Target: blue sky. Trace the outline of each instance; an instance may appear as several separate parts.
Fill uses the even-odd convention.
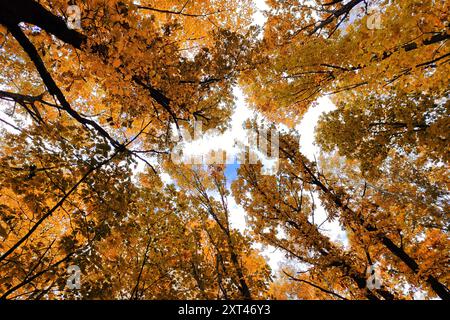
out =
[[[225,170],[225,175],[227,179],[227,185],[229,186],[237,177],[237,171],[241,165],[236,162],[233,164],[227,164]]]

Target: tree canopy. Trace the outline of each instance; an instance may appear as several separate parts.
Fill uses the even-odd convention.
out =
[[[377,300],[450,298],[449,184],[450,92],[449,1],[426,0],[387,1],[383,0],[267,0],[264,25],[255,24],[256,1],[249,0],[110,0],[4,0],[0,4],[0,299],[362,299]],[[278,149],[277,170],[271,174],[263,171],[264,159],[239,163],[237,176],[229,175],[226,163],[177,164],[171,156],[185,131],[193,133],[199,121],[204,131],[226,132],[236,108],[235,88],[241,88],[255,117],[244,125],[255,134],[260,150]],[[301,152],[302,119],[308,111],[316,112],[319,97],[330,96],[335,109],[321,115],[315,130],[316,156],[311,158]],[[81,271],[81,287],[74,291],[68,284],[68,267],[77,266]],[[273,270],[269,265],[266,247],[280,250],[286,258]],[[70,5],[79,8],[79,26],[70,25]],[[245,215],[245,231],[232,226],[237,212]],[[251,159],[258,146],[243,148],[241,159]],[[376,268],[377,285],[370,272]],[[346,239],[337,241],[336,231]],[[333,224],[338,230],[326,230]]]

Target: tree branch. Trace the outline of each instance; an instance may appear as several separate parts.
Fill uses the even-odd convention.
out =
[[[299,282],[305,283],[317,289],[328,294],[339,298],[343,300],[348,300],[348,299],[334,292],[321,287],[311,282],[302,279],[296,278],[289,274],[285,271],[283,269],[283,273],[291,279],[291,280]]]

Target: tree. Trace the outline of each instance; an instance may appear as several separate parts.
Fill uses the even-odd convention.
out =
[[[84,33],[68,29],[62,18],[53,14],[43,6],[31,0],[3,3],[1,23],[7,28],[4,56],[14,52],[21,59],[8,59],[7,70],[28,69],[33,73],[35,67],[48,90],[48,95],[56,97],[57,103],[50,103],[46,96],[34,97],[45,92],[44,88],[36,88],[36,94],[27,92],[26,97],[3,92],[3,97],[25,105],[31,101],[40,114],[53,114],[64,111],[82,125],[91,127],[117,147],[145,128],[147,140],[142,139],[144,150],[149,147],[148,153],[158,153],[168,139],[170,124],[187,125],[191,119],[202,118],[210,128],[223,126],[231,107],[232,98],[230,92],[235,70],[243,67],[242,49],[251,39],[224,29],[215,29],[210,36],[215,45],[211,48],[203,47],[191,58],[183,56],[179,43],[172,39],[171,32],[160,30],[158,24],[150,17],[140,14],[137,8],[122,2],[101,5],[92,3],[96,10],[87,10],[85,20],[95,21],[86,25]],[[23,30],[17,26],[21,22],[31,23],[37,27]],[[4,79],[6,87],[14,88],[14,79]],[[49,33],[64,43],[53,41]],[[54,11],[60,10],[64,4],[60,3]],[[41,57],[39,50],[45,50],[45,56]],[[138,123],[133,122],[135,118],[142,118]],[[16,79],[21,77],[21,73],[15,73]],[[67,56],[61,61],[61,53]],[[55,78],[52,73],[58,74],[60,78]],[[53,66],[50,71],[46,65]],[[103,106],[109,110],[104,113]],[[112,128],[119,133],[113,134]]]
[[[1,160],[1,190],[2,252],[0,256],[0,269],[2,274],[7,274],[1,283],[2,298],[30,296],[35,298],[41,297],[56,286],[65,286],[65,267],[78,256],[85,254],[94,242],[104,237],[112,226],[121,222],[114,217],[122,217],[133,189],[129,176],[129,168],[122,163],[128,160],[119,152],[111,152],[105,139],[90,135],[81,128],[73,126],[49,126],[43,127],[32,125],[16,134],[3,132]],[[114,215],[110,214],[112,206]],[[42,135],[44,129],[46,134]]]
[[[203,243],[194,237],[195,232],[190,229],[191,241],[180,245],[185,224],[183,219],[170,216],[167,225],[158,229],[152,218],[140,218],[140,226],[129,220],[149,212],[174,214],[159,201],[153,208],[141,202],[146,197],[170,197],[163,191],[141,189],[132,178],[131,168],[137,160],[145,162],[150,169],[148,175],[157,174],[151,158],[167,153],[172,146],[171,131],[190,125],[192,119],[203,119],[205,128],[225,128],[232,105],[231,89],[237,70],[245,66],[243,47],[251,45],[250,28],[236,33],[224,27],[211,27],[202,35],[208,37],[192,55],[186,55],[185,45],[188,39],[176,31],[193,22],[155,19],[130,2],[107,2],[89,1],[82,4],[82,30],[70,30],[63,19],[66,1],[2,1],[0,19],[3,34],[1,56],[3,63],[0,97],[6,104],[9,117],[1,121],[14,132],[2,131],[2,207],[0,268],[2,275],[2,298],[51,298],[78,297],[91,298],[196,297],[193,272],[196,259],[176,261],[177,257],[191,256],[189,245]],[[66,266],[79,263],[89,275],[86,287],[75,295],[65,291]],[[193,291],[184,296],[182,288],[172,289],[180,280],[180,276],[187,281],[182,284]],[[112,263],[119,255],[136,258],[137,264],[132,266],[122,259]],[[171,248],[175,249],[173,255],[161,258],[156,265],[149,263]],[[221,19],[233,19],[233,12],[213,18],[220,24]],[[134,248],[126,255],[129,246],[117,246],[117,239],[122,239]],[[153,283],[161,289],[149,296],[148,285]],[[207,252],[201,252],[198,259],[209,263]],[[244,20],[252,11],[245,9],[238,16]],[[215,277],[200,270],[197,277]],[[216,1],[212,7],[222,10]],[[123,278],[115,276],[118,269]]]
[[[250,97],[250,102],[271,120],[295,126],[307,110],[315,105],[317,98],[322,95],[331,95],[338,109],[323,117],[317,132],[318,142],[327,151],[337,150],[349,166],[361,167],[361,171],[348,174],[349,169],[339,165],[330,153],[323,157],[323,171],[298,152],[295,136],[280,139],[280,152],[294,165],[287,175],[276,176],[279,181],[249,174],[258,170],[243,166],[240,185],[235,194],[255,217],[257,234],[268,226],[290,230],[294,226],[285,226],[286,212],[263,219],[269,210],[281,210],[283,201],[290,203],[287,199],[307,189],[301,182],[317,193],[328,214],[328,220],[337,219],[348,234],[352,245],[351,252],[369,265],[374,254],[382,265],[387,256],[393,258],[386,262],[385,270],[396,264],[405,274],[406,281],[418,287],[427,282],[430,295],[436,294],[442,298],[449,299],[445,273],[441,263],[446,260],[437,249],[426,263],[415,252],[424,252],[424,245],[430,241],[436,248],[448,247],[444,235],[448,222],[442,215],[446,208],[447,188],[439,176],[446,173],[447,154],[445,146],[448,136],[445,127],[448,110],[448,41],[447,4],[430,1],[404,1],[397,3],[386,1],[317,1],[306,4],[302,1],[271,1],[263,40],[254,52],[255,68],[241,76],[241,82]],[[282,244],[274,243],[292,254],[292,247],[298,250],[298,242],[304,243],[306,236],[290,239],[289,234]],[[262,192],[267,192],[267,197],[274,200],[262,212],[255,212]],[[308,209],[303,208],[303,224],[298,229],[305,233],[309,229]],[[332,296],[335,292],[319,282],[317,289]],[[315,247],[311,244],[302,251],[301,259]],[[294,206],[289,215],[299,218]],[[310,282],[314,286],[317,279],[312,272]],[[418,228],[416,224],[434,226],[433,230],[424,227]],[[433,272],[425,271],[433,263],[436,267]],[[412,209],[409,201],[417,201],[417,207]],[[282,188],[277,191],[264,185]],[[425,242],[417,241],[421,236],[425,236]],[[300,280],[291,274],[287,278]],[[273,231],[271,236],[277,238],[277,232]],[[324,266],[316,261],[313,265]]]
[[[5,0],[0,3],[0,258],[0,299],[356,299],[385,300],[414,298],[418,292],[425,298],[450,299],[448,264],[448,122],[449,108],[448,69],[448,6],[446,2],[408,0],[396,2],[382,0],[270,1],[263,35],[253,24],[254,3],[250,0],[68,1],[80,9],[82,19],[75,29],[69,22],[67,0]],[[280,149],[279,172],[273,175],[261,174],[261,164],[241,164],[237,178],[230,187],[224,164],[191,166],[173,164],[170,154],[180,141],[183,128],[192,133],[198,120],[204,129],[226,130],[235,104],[234,89],[239,85],[245,90],[250,106],[267,117],[259,122],[281,136],[279,142],[269,141],[269,146]],[[309,161],[299,150],[299,132],[281,130],[281,123],[294,127],[321,95],[332,95],[337,108],[320,119],[316,140],[322,149],[319,160]],[[277,274],[273,273],[256,244],[278,247],[289,259]],[[233,228],[231,195],[245,209],[249,227],[243,232]],[[322,227],[331,221],[345,233],[346,243],[339,243]],[[70,269],[81,270],[81,288],[68,286]],[[369,268],[377,268],[383,285],[372,286]],[[245,124],[258,133],[259,146],[263,140],[262,128],[256,121]],[[327,220],[318,221],[322,208]]]
[[[215,45],[211,38],[211,32],[219,28],[245,34],[250,27],[252,21],[251,17],[254,10],[252,1],[238,1],[234,0],[230,1],[205,1],[178,0],[160,1],[151,0],[143,2],[137,6],[138,9],[154,16],[156,21],[163,26],[168,23],[174,26],[173,31],[176,35],[176,38],[184,42],[186,46],[197,47],[204,44],[210,46]]]
[[[415,228],[408,223],[400,223],[403,219],[398,207],[392,204],[378,205],[371,197],[361,199],[358,195],[357,186],[353,180],[341,182],[335,181],[333,177],[318,169],[317,164],[309,162],[298,150],[298,136],[287,134],[280,137],[281,166],[277,176],[261,176],[259,166],[245,165],[239,171],[239,178],[234,184],[233,188],[235,197],[246,209],[251,218],[252,228],[262,242],[277,247],[286,252],[288,256],[301,261],[308,270],[300,270],[308,275],[307,281],[330,294],[345,297],[349,292],[357,298],[365,295],[369,299],[380,297],[387,299],[398,298],[403,296],[394,289],[403,280],[399,277],[392,281],[387,275],[386,287],[372,293],[366,286],[366,271],[368,266],[378,261],[386,271],[393,269],[405,274],[407,282],[419,288],[425,281],[431,295],[436,294],[445,300],[450,296],[445,284],[446,280],[440,248],[448,246],[444,231],[431,231],[435,249],[434,254],[427,255],[431,260],[425,262],[422,258],[409,253],[424,250],[429,240],[421,242],[416,239],[423,229]],[[347,233],[352,247],[347,251],[331,242],[329,238],[320,232],[320,222],[314,220],[314,192],[317,193],[327,213],[327,220],[337,220]],[[375,190],[373,198],[380,202],[386,199]],[[418,210],[418,215],[423,214],[424,220],[431,212]],[[290,274],[294,281],[306,280],[297,278]],[[411,217],[411,223],[415,222],[414,213]],[[431,271],[430,265],[438,267]],[[326,168],[334,168],[330,165]]]
[[[360,161],[364,173],[370,173],[375,174],[391,151],[413,155],[420,158],[429,163],[448,162],[449,156],[445,146],[449,133],[446,131],[448,127],[449,101],[445,99],[439,99],[440,95],[418,93],[414,94],[396,93],[398,94],[382,97],[357,95],[348,99],[349,103],[341,103],[336,110],[323,116],[317,130],[318,137],[317,141],[325,151],[331,151],[337,148],[340,154],[348,158]]]
[[[270,271],[265,262],[250,246],[250,239],[242,236],[237,231],[233,230],[230,224],[230,213],[228,207],[227,197],[229,193],[226,188],[226,179],[223,172],[224,166],[209,166],[208,171],[204,171],[197,167],[171,167],[170,171],[174,174],[179,184],[191,194],[194,207],[199,208],[198,214],[202,222],[204,229],[215,252],[217,263],[217,279],[219,287],[225,299],[236,297],[248,299],[263,297],[270,277]],[[215,192],[217,197],[211,196],[210,192]],[[230,277],[232,281],[225,281],[226,277]],[[238,289],[239,295],[232,292]]]
[[[256,64],[256,68],[245,74],[241,80],[253,103],[271,119],[277,121],[282,121],[289,125],[294,125],[319,96],[325,94],[332,95],[336,102],[347,101],[339,93],[350,91],[364,95],[376,93],[381,95],[388,94],[393,89],[411,93],[424,92],[438,88],[441,94],[447,89],[448,59],[448,3],[431,1],[403,1],[399,2],[354,0],[346,2],[342,1],[317,1],[310,5],[305,5],[303,1],[270,1],[270,10],[263,41],[255,52],[256,59],[264,62]],[[381,25],[373,27],[369,20],[374,9],[381,18]]]

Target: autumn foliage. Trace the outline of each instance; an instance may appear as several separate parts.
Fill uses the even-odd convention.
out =
[[[267,0],[266,21],[261,27],[253,21],[257,6],[252,0],[164,0],[122,1],[4,0],[0,2],[0,299],[367,299],[374,300],[450,298],[449,184],[450,92],[449,1],[422,0],[385,1],[341,0]],[[233,89],[240,87],[257,116],[245,125],[256,132],[267,126],[278,133],[278,171],[271,175],[262,174],[262,164],[241,163],[235,178],[230,179],[223,164],[193,165],[174,163],[170,156],[183,129],[192,132],[196,121],[202,121],[203,129],[227,130],[236,102]],[[320,117],[314,137],[319,151],[313,159],[301,153],[302,118],[308,110],[315,110],[319,97],[330,96],[336,108]],[[81,287],[76,290],[67,287],[68,267],[75,265],[81,269]],[[68,28],[67,5],[77,5],[81,12],[81,28]],[[286,258],[277,270],[271,270],[265,248],[278,249]],[[244,209],[247,227],[243,232],[233,227],[234,205]],[[346,238],[339,242],[325,226],[335,225]],[[380,285],[371,285],[370,267],[376,268]]]

